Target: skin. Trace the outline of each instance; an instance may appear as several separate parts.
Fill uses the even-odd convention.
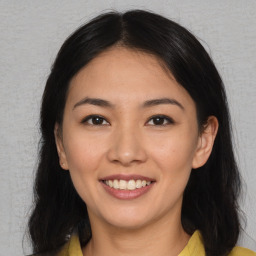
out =
[[[183,229],[181,223],[181,210],[183,193],[189,178],[192,168],[196,169],[204,164],[210,155],[218,127],[218,123],[216,117],[209,117],[208,122],[200,134],[196,116],[196,108],[193,100],[184,88],[177,83],[171,73],[167,71],[156,57],[145,53],[116,46],[104,52],[95,58],[74,77],[71,82],[64,111],[63,123],[61,127],[56,123],[55,130],[56,143],[62,168],[70,171],[72,180],[77,191],[87,206],[92,229],[92,239],[83,250],[84,255],[136,255],[170,255],[176,255],[185,247],[190,237]],[[115,198],[105,191],[99,179],[114,174],[137,174],[145,176],[155,181],[150,190],[138,198],[130,200],[123,200]],[[106,100],[114,106],[98,106],[82,101],[88,97]],[[147,106],[142,106],[147,100],[169,98],[173,102]],[[90,115],[99,115],[105,119],[100,119],[100,124],[96,125],[94,119],[84,120]],[[151,117],[163,115],[171,120],[162,118],[158,119]]]

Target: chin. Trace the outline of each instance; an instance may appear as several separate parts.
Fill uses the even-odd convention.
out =
[[[119,229],[123,229],[132,230],[139,229],[146,226],[150,223],[153,222],[153,216],[151,216],[145,215],[145,210],[144,212],[140,214],[139,211],[130,211],[126,210],[126,212],[118,212],[117,214],[113,214],[113,212],[107,216],[105,215],[103,218],[107,223],[114,227]]]
[[[146,226],[147,222],[144,221],[146,220],[141,220],[135,219],[128,218],[124,219],[116,219],[108,222],[110,225],[114,227],[119,229],[130,230],[137,230]]]

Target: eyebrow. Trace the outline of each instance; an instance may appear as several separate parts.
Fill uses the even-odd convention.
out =
[[[91,98],[87,97],[83,99],[76,103],[73,108],[74,109],[79,106],[87,104],[89,104],[102,107],[114,108],[114,105],[111,103],[109,101],[97,98]]]
[[[183,110],[184,110],[184,106],[181,103],[174,99],[166,98],[161,98],[157,99],[149,100],[143,103],[143,107],[148,107],[164,104],[168,104],[175,105],[179,107]]]
[[[103,99],[97,98],[91,98],[87,97],[79,101],[74,105],[73,109],[74,109],[79,106],[87,104],[103,107],[112,108],[116,107],[115,106],[115,105],[108,101]],[[184,108],[182,104],[176,100],[175,99],[167,98],[161,98],[157,99],[154,99],[145,101],[142,105],[142,107],[150,107],[159,105],[164,104],[168,104],[175,105],[184,110]]]

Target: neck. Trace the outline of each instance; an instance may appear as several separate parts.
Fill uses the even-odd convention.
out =
[[[176,218],[165,220],[162,219],[147,226],[134,229],[129,229],[113,227],[108,224],[102,225],[96,225],[96,227],[92,221],[92,239],[83,250],[83,255],[86,256],[132,256],[177,256],[186,245],[189,239],[189,235],[182,228],[181,222],[177,222]]]

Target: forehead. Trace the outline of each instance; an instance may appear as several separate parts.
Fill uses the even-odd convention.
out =
[[[155,56],[151,54],[122,47],[114,47],[105,51],[99,55],[90,62],[82,69],[75,76],[71,81],[69,91],[68,100],[79,100],[79,98],[88,96],[91,97],[106,97],[112,101],[119,102],[142,101],[150,98],[173,97],[180,101],[187,102],[193,105],[193,100],[184,88],[180,85],[177,82],[169,70],[165,66],[161,60]]]

